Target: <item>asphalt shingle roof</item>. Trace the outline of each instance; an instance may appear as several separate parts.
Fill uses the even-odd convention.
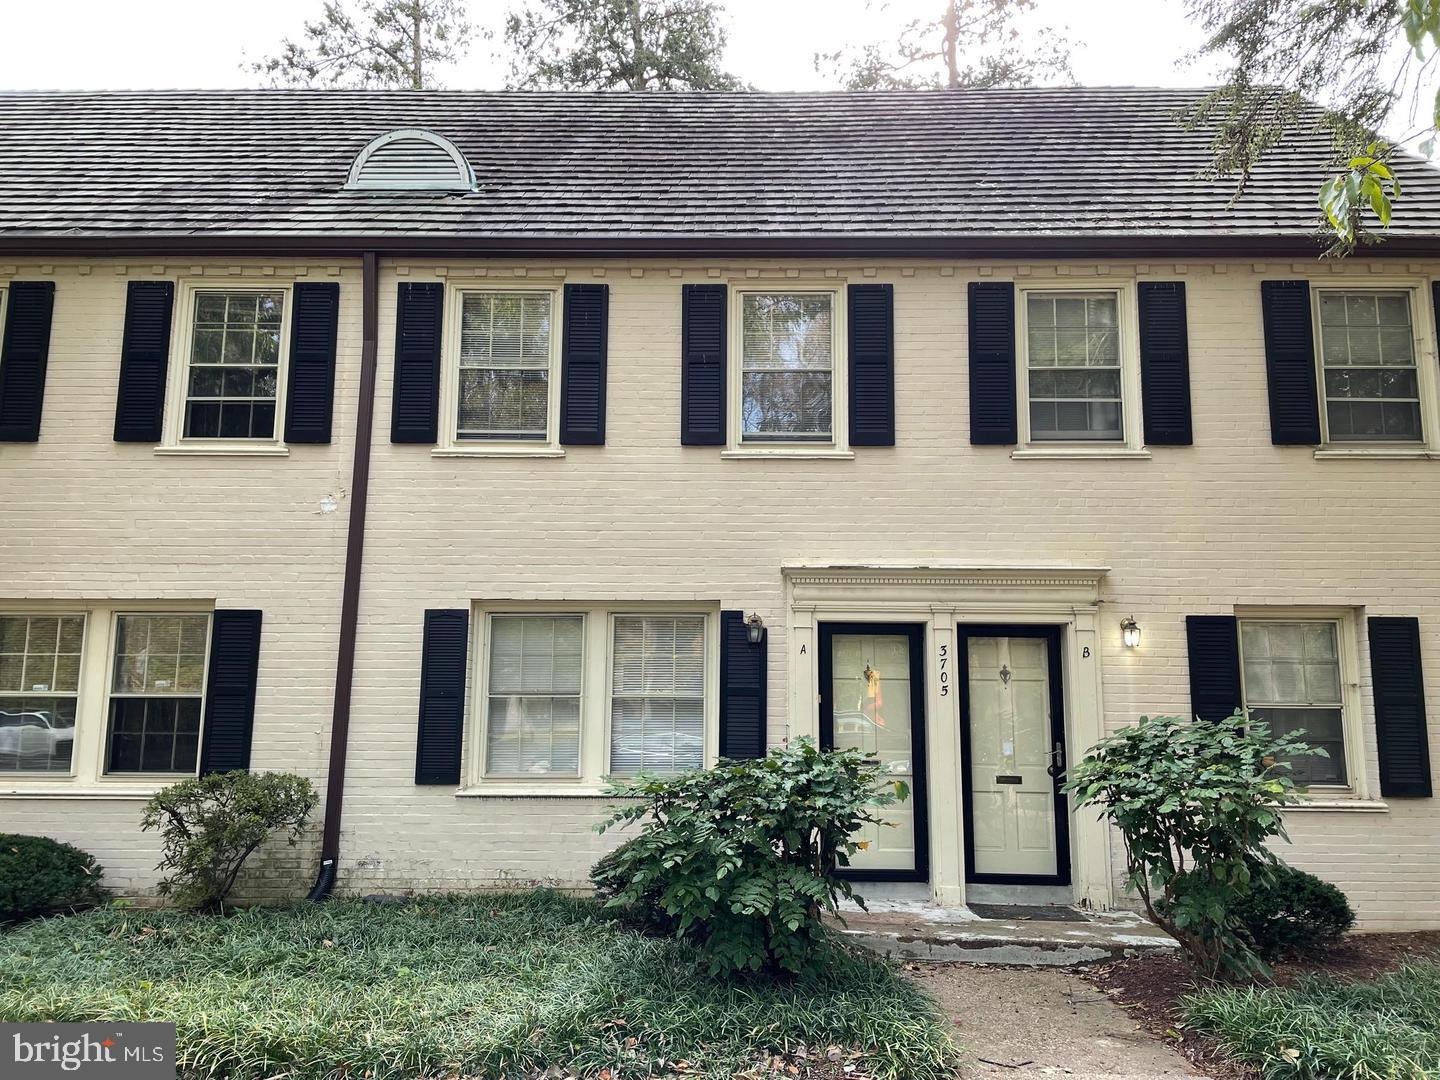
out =
[[[380,238],[386,243],[606,249],[813,243],[823,247],[928,245],[938,250],[997,249],[1008,243],[1174,247],[1314,242],[1316,195],[1330,157],[1329,137],[1319,129],[1291,137],[1267,157],[1234,205],[1235,181],[1203,179],[1211,136],[1182,130],[1174,115],[1202,91],[1131,88],[1040,88],[1017,90],[848,93],[551,93],[294,91],[0,92],[0,246],[11,249],[110,238],[205,238],[226,243]],[[474,166],[480,188],[472,193],[343,191],[352,158],[377,134],[407,125],[428,128],[455,141]],[[1440,244],[1440,171],[1410,160],[1399,166],[1405,190],[1391,235],[1397,249]]]

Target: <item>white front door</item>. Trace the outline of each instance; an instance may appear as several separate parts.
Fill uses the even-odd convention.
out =
[[[1063,744],[1057,746],[1052,699],[1052,637],[1046,632],[1038,636],[967,636],[969,827],[973,846],[968,874],[979,881],[989,877],[1061,880],[1068,877],[1068,866],[1062,866],[1059,854],[1061,825],[1057,816],[1055,780],[1048,769],[1063,760]]]

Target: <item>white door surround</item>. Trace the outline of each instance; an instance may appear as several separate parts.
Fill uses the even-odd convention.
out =
[[[925,626],[924,676],[929,803],[930,887],[935,902],[955,907],[965,903],[963,766],[959,716],[960,682],[966,675],[957,652],[958,623],[1060,626],[1068,760],[1074,761],[1102,736],[1100,636],[1097,632],[1100,586],[1109,568],[1077,566],[1021,567],[994,566],[859,564],[796,562],[783,564],[789,621],[788,654],[789,735],[818,738],[820,724],[818,688],[818,625],[825,622],[919,623]],[[1071,816],[1071,858],[1075,902],[1101,909],[1113,907],[1108,830],[1104,822],[1089,812]]]

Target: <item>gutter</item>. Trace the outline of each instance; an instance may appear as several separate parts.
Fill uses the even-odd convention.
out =
[[[805,234],[722,236],[695,234],[646,235],[565,235],[533,236],[376,234],[370,235],[307,235],[220,233],[49,235],[0,234],[0,253],[8,257],[162,257],[180,254],[224,254],[260,257],[353,257],[370,253],[416,258],[659,258],[692,260],[721,257],[752,258],[923,258],[947,260],[1068,258],[1203,259],[1248,258],[1319,258],[1325,246],[1314,233],[1222,233],[1088,234],[1031,232],[1020,234],[883,235]],[[1433,258],[1440,245],[1440,235],[1394,234],[1358,252],[1368,258],[1403,257]]]
[[[361,373],[357,410],[350,507],[342,595],[341,616],[325,798],[320,865],[307,901],[322,902],[329,898],[336,883],[350,721],[365,527],[368,500],[378,348],[378,254],[372,249],[362,254],[362,334]]]

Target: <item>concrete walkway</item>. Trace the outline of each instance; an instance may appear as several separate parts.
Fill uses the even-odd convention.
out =
[[[1067,967],[1087,963],[1105,962],[1177,947],[1175,941],[1144,918],[1129,912],[1081,913],[1070,910],[1035,908],[1023,918],[982,919],[966,908],[948,909],[925,903],[884,901],[870,903],[868,912],[852,907],[843,909],[844,923],[835,927],[848,940],[873,951],[908,960]],[[1052,914],[1070,914],[1074,919],[1046,918]]]
[[[953,1019],[956,1040],[964,1049],[964,1077],[1009,1077],[1015,1080],[1050,1077],[1072,1080],[1194,1080],[1201,1077],[1178,1052],[1139,1028],[1122,1008],[1071,972],[1046,967],[1012,968],[958,964],[916,964],[906,975],[936,998]]]

